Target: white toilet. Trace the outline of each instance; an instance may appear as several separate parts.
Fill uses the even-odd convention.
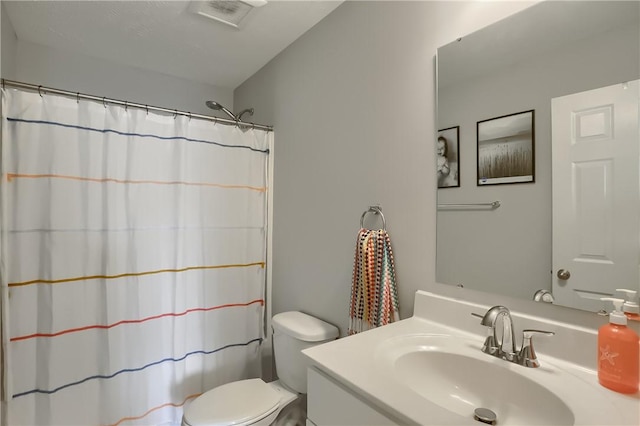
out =
[[[307,362],[301,350],[338,338],[339,332],[336,327],[312,316],[295,311],[276,314],[272,319],[274,352],[276,368],[279,380],[267,384],[262,379],[249,379],[228,383],[208,391],[196,398],[184,411],[182,426],[260,425],[269,425],[274,421],[282,409],[297,398],[299,394],[306,394],[307,382]]]

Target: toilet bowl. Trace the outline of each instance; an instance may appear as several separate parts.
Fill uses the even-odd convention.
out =
[[[279,313],[272,318],[274,357],[279,380],[268,383],[259,378],[236,381],[219,386],[204,393],[191,402],[184,410],[182,426],[267,425],[272,424],[282,409],[306,392],[306,378],[307,362],[301,350],[338,338],[339,331],[336,327],[319,319],[297,311]]]

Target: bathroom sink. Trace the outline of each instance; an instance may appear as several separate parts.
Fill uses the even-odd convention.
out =
[[[365,424],[364,418],[356,414],[359,401],[383,414],[389,422],[371,421],[366,424],[398,424],[482,426],[474,417],[475,410],[485,408],[495,413],[498,426],[525,425],[617,425],[640,426],[640,394],[623,395],[599,385],[596,370],[596,330],[544,318],[515,315],[518,327],[526,329],[551,330],[556,333],[554,337],[535,338],[539,368],[529,368],[481,352],[487,331],[468,313],[482,312],[487,308],[444,296],[417,291],[413,317],[303,351],[315,370],[326,375],[340,389],[357,397],[352,410],[340,410],[341,421],[325,422],[332,424]],[[521,347],[523,334],[519,328],[516,334],[517,348]]]
[[[574,413],[559,396],[528,376],[537,374],[542,379],[554,373],[543,368],[536,369],[523,367],[483,354],[477,341],[442,335],[406,335],[388,339],[380,344],[375,353],[375,359],[382,371],[387,371],[395,380],[436,405],[466,418],[473,419],[475,410],[482,408],[491,410],[497,416],[497,424],[571,425],[575,422]]]

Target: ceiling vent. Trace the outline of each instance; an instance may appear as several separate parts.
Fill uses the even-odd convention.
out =
[[[192,1],[190,9],[191,11],[202,16],[218,21],[238,29],[241,22],[249,13],[253,8],[263,6],[268,2],[264,0],[210,0],[206,1]]]

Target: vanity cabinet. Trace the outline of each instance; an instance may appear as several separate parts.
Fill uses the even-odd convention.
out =
[[[338,382],[312,366],[308,369],[307,408],[307,426],[321,426],[338,425],[351,426],[398,425],[399,423],[395,421]]]

